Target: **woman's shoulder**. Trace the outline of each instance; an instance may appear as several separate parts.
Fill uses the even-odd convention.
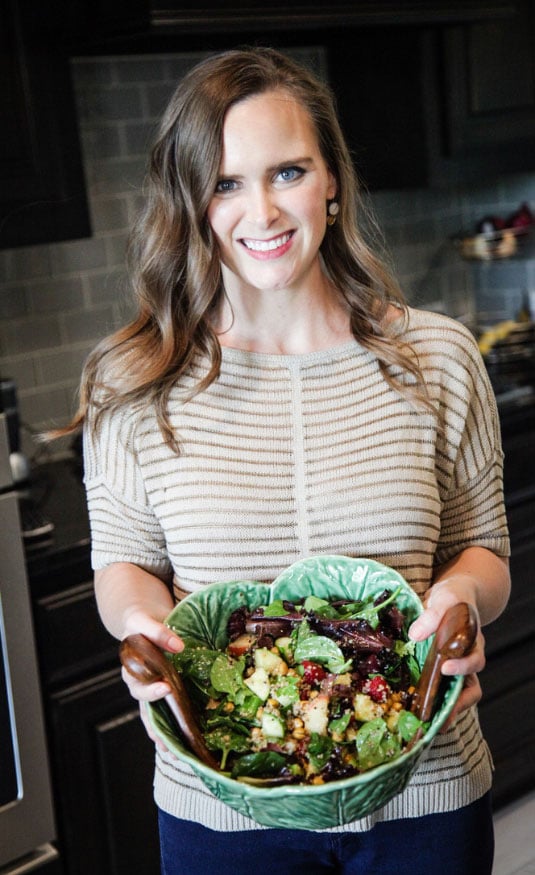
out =
[[[456,354],[462,357],[467,356],[472,359],[480,360],[477,341],[474,335],[467,326],[455,319],[442,313],[408,306],[402,328],[397,337],[418,349],[419,354],[447,352],[449,358]]]

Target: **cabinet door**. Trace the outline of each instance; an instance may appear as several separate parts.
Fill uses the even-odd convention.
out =
[[[92,580],[79,584],[36,599],[34,603],[34,621],[42,680],[47,689],[92,676],[117,663],[119,642],[107,633],[98,614]]]
[[[535,0],[519,0],[514,14],[491,21],[448,27],[428,37],[434,44],[435,58],[430,57],[427,75],[430,84],[428,105],[433,153],[431,160],[433,181],[447,184],[476,181],[486,174],[521,171],[527,172],[535,169]]]
[[[58,692],[49,698],[49,719],[51,731],[51,749],[60,834],[60,848],[67,875],[132,875],[159,875],[159,858],[156,810],[152,796],[154,745],[147,737],[139,716],[138,709],[121,678],[119,669],[114,669]]]
[[[480,719],[483,733],[489,745],[495,767],[493,796],[495,806],[500,807],[531,791],[535,783],[535,710],[531,705],[535,695],[535,679],[533,675],[533,666],[535,659],[535,643],[532,638],[489,660],[480,677],[483,690],[483,698],[479,707]]]
[[[424,116],[420,33],[414,28],[383,28],[348,29],[329,45],[328,60],[329,79],[335,93],[342,125],[358,170],[370,190],[398,188],[403,189],[422,186],[427,182],[427,148]]]
[[[35,4],[26,0],[0,0],[0,128],[2,132],[0,139],[0,248],[70,239],[89,235],[90,230],[68,59],[55,39],[54,4]]]

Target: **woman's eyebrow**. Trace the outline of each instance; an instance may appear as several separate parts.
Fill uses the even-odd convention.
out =
[[[295,158],[291,158],[283,160],[272,166],[266,169],[271,173],[283,168],[298,165],[312,166],[314,163],[314,159],[311,157],[299,157]]]

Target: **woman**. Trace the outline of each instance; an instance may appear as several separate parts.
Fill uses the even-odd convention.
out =
[[[328,90],[298,65],[270,49],[224,53],[200,64],[180,84],[166,112],[152,154],[147,204],[134,234],[131,251],[133,286],[140,306],[136,320],[100,344],[86,366],[78,423],[85,421],[85,477],[90,510],[97,599],[103,622],[118,639],[138,631],[172,652],[183,646],[162,621],[183,594],[216,580],[251,579],[270,581],[297,559],[323,552],[372,557],[398,569],[424,599],[427,608],[410,629],[418,641],[433,633],[447,607],[463,600],[475,605],[482,626],[499,616],[509,596],[508,539],[502,496],[502,460],[495,402],[473,338],[462,326],[442,316],[408,309],[392,276],[364,242],[356,218],[357,184]],[[371,817],[325,833],[264,829],[216,800],[190,771],[158,744],[154,795],[159,806],[163,873],[315,872],[491,872],[490,760],[473,707],[481,695],[476,673],[484,667],[484,639],[480,632],[472,655],[445,663],[443,674],[464,674],[467,681],[449,726],[404,792]],[[169,692],[164,682],[144,687],[124,677],[136,699],[153,701]]]

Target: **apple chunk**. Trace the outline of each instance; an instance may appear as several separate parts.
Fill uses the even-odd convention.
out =
[[[235,657],[238,657],[249,651],[252,647],[256,640],[254,635],[246,633],[244,633],[237,638],[228,645],[228,650],[229,654]]]

